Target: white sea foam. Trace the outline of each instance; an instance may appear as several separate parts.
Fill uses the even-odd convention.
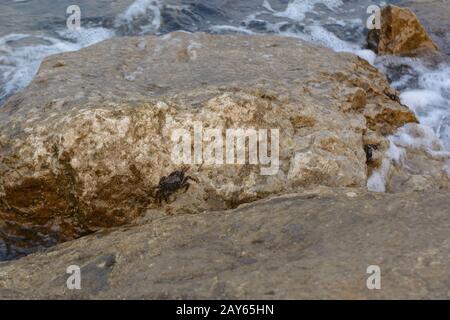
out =
[[[129,6],[125,11],[117,16],[115,20],[115,28],[121,28],[125,27],[129,30],[139,29],[138,33],[142,34],[151,33],[157,32],[161,26],[162,19],[161,16],[161,9],[163,5],[161,1],[157,0],[137,0]],[[146,23],[142,24],[142,21],[146,21]],[[136,25],[135,24],[136,22],[140,22]]]
[[[428,71],[423,73],[419,78],[419,85],[424,88],[434,90],[440,92],[440,94],[448,96],[450,95],[450,66],[446,64],[441,64],[438,68],[438,70]]]
[[[337,52],[347,52],[352,53],[367,61],[373,65],[376,58],[376,54],[372,51],[367,49],[363,49],[358,45],[350,43],[339,38],[331,32],[327,30],[321,26],[317,25],[305,27],[306,34],[305,39],[312,42],[319,43],[323,45],[332,49]]]
[[[416,113],[421,123],[433,129],[438,138],[440,138],[445,148],[450,151],[450,67],[442,64],[438,70],[429,70],[421,66],[414,68],[418,75],[417,89],[407,89],[402,92],[400,96],[402,103],[406,105]]]
[[[450,151],[445,150],[443,143],[438,137],[433,129],[425,125],[412,123],[409,123],[398,129],[396,133],[388,138],[389,140],[389,147],[380,167],[372,173],[367,182],[367,187],[369,191],[378,192],[386,192],[386,182],[390,171],[393,165],[404,165],[404,161],[406,153],[406,149],[415,149],[424,151],[434,158],[444,160],[444,164],[443,169],[450,178]]]
[[[210,28],[211,31],[214,32],[220,33],[227,32],[231,32],[249,34],[254,34],[254,32],[243,27],[237,27],[229,25],[215,25]]]
[[[303,21],[305,17],[307,12],[314,12],[315,7],[317,4],[321,4],[327,7],[328,9],[333,10],[343,5],[343,2],[340,0],[293,0],[289,3],[284,11],[275,11],[270,4],[269,0],[265,0],[263,4],[264,8],[273,13],[274,16],[288,18],[295,21]]]
[[[383,193],[386,191],[386,178],[388,174],[391,167],[391,162],[387,159],[383,159],[382,163],[379,169],[373,172],[371,176],[368,179],[367,184],[367,188],[369,191]]]
[[[409,123],[398,129],[396,133],[392,136],[391,141],[398,147],[408,148],[415,149],[420,149],[428,153],[432,156],[445,158],[450,157],[450,152],[445,150],[442,142],[435,133],[433,129],[425,125],[419,124]]]
[[[408,90],[401,93],[400,98],[402,103],[408,106],[411,110],[415,112],[420,119],[422,123],[430,127],[437,129],[443,118],[446,114],[445,110],[438,109],[438,106],[443,105],[447,102],[445,100],[438,92],[426,89],[417,89],[415,90]]]
[[[372,173],[367,182],[367,190],[374,192],[379,192],[381,193],[386,191],[386,181],[391,169],[393,164],[402,165],[404,161],[406,150],[396,144],[395,137],[393,136],[388,137],[389,143],[389,147],[387,151],[386,150],[386,155],[383,159],[380,167]]]
[[[59,32],[61,39],[40,35],[10,34],[0,38],[0,85],[0,101],[12,93],[26,86],[32,79],[38,70],[42,60],[47,56],[58,53],[78,50],[85,47],[114,36],[114,32],[103,28],[92,28],[88,29],[82,28],[75,31],[66,30]],[[32,44],[20,44],[27,39]]]

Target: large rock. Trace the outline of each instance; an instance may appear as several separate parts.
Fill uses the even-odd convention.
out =
[[[121,228],[109,234],[100,233],[62,244],[46,252],[30,255],[14,262],[0,263],[0,298],[44,298],[71,299],[75,298],[116,299],[402,299],[450,299],[450,241],[448,235],[450,228],[450,193],[441,191],[425,193],[376,194],[354,189],[319,189],[305,193],[274,198],[244,205],[234,210],[225,212],[210,212],[196,215],[162,216],[147,215],[142,219],[143,225],[127,228]],[[65,284],[69,276],[66,271],[71,264],[81,267],[81,290],[69,290]],[[366,285],[368,277],[367,268],[372,265],[379,266],[381,271],[381,290],[369,290]]]
[[[381,30],[374,29],[369,31],[368,38],[369,48],[373,50],[380,55],[400,55],[411,56],[427,54],[437,52],[438,48],[420,22],[416,15],[409,8],[403,8],[392,5],[388,5],[381,10]]]
[[[371,170],[367,163],[364,145],[373,143],[379,147],[374,154],[383,155],[389,144],[385,137],[406,123],[417,121],[413,113],[399,103],[396,92],[390,89],[386,78],[367,62],[351,54],[339,53],[292,38],[263,36],[189,34],[181,32],[160,37],[118,38],[75,52],[52,56],[44,61],[38,74],[27,88],[10,99],[0,111],[0,189],[2,196],[0,215],[2,238],[27,239],[30,228],[46,236],[35,243],[42,245],[74,238],[102,227],[109,227],[131,222],[145,210],[160,208],[153,192],[161,177],[181,167],[173,161],[171,155],[174,145],[170,139],[176,128],[191,130],[194,122],[201,122],[204,128],[228,129],[233,128],[279,129],[279,168],[274,175],[261,175],[261,168],[268,165],[192,165],[189,173],[200,180],[185,194],[180,194],[170,206],[165,205],[168,212],[194,213],[199,211],[226,209],[272,195],[294,192],[318,185],[352,187],[364,187]]]

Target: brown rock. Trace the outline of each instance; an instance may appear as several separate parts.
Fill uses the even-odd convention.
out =
[[[424,28],[415,14],[409,8],[403,8],[392,5],[388,5],[382,9],[381,16],[381,30],[371,30],[368,35],[368,40],[369,48],[381,55],[399,55],[412,56],[421,55],[429,53],[433,53],[439,50],[437,46],[433,41]]]
[[[282,37],[233,35],[224,36],[178,32],[161,37],[115,38],[77,52],[60,54],[45,60],[36,78],[26,89],[10,99],[0,111],[0,172],[4,194],[1,221],[11,221],[47,229],[43,234],[51,234],[58,239],[69,239],[99,228],[121,225],[132,221],[147,209],[160,209],[153,192],[161,177],[181,168],[171,157],[174,144],[171,139],[174,129],[185,129],[191,133],[195,122],[201,122],[204,128],[279,129],[279,167],[274,175],[261,175],[261,169],[268,165],[202,165],[192,165],[189,173],[199,179],[185,194],[176,194],[164,209],[171,213],[195,213],[200,211],[226,209],[272,195],[294,192],[317,185],[355,187],[366,186],[368,171],[364,149],[365,134],[376,136],[382,146],[386,136],[405,123],[417,121],[413,113],[387,93],[390,89],[386,78],[365,61],[350,54],[339,53],[295,39]],[[3,232],[14,235],[18,230],[4,223]],[[55,63],[62,63],[64,67],[54,68]]]
[[[450,56],[450,8],[448,0],[404,0],[401,5],[412,9],[429,32],[440,49],[446,54]]]
[[[320,188],[308,192],[263,200],[225,212],[206,212],[198,215],[162,216],[148,213],[142,220],[142,225],[99,233],[59,245],[45,252],[34,254],[14,262],[0,263],[0,299],[209,299],[450,299],[448,282],[450,278],[450,241],[447,233],[450,228],[450,195],[448,191],[417,192],[396,194],[375,194],[356,189],[334,189]],[[65,284],[69,276],[66,271],[72,264],[81,268],[81,290],[69,290]],[[372,265],[379,266],[381,273],[381,290],[369,290],[366,285],[368,277],[367,268]]]

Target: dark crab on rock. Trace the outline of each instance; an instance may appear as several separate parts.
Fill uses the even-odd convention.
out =
[[[167,176],[163,176],[160,180],[158,185],[156,188],[156,192],[155,196],[159,204],[161,204],[163,199],[167,203],[169,203],[169,196],[179,190],[184,188],[184,194],[189,190],[190,185],[188,181],[191,180],[198,183],[199,181],[198,179],[190,176],[186,176],[186,173],[189,169],[189,167],[183,167],[182,169],[174,171]]]

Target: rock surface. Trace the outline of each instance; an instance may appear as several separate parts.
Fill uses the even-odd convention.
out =
[[[327,299],[450,299],[450,241],[448,237],[450,226],[450,195],[448,191],[389,194],[376,194],[356,189],[331,189],[322,187],[304,193],[272,198],[241,206],[232,211],[173,216],[148,214],[142,218],[138,226],[117,229],[109,234],[102,232],[59,245],[45,252],[30,255],[17,261],[0,263],[0,298],[46,298],[68,299],[103,298],[168,299]],[[68,291],[66,268],[71,265],[78,265],[81,269],[81,290]],[[381,290],[367,290],[367,268],[370,264],[381,267]]]
[[[335,187],[364,187],[371,170],[363,147],[368,143],[378,145],[375,156],[383,155],[388,146],[386,136],[406,123],[417,121],[413,113],[399,103],[397,93],[390,88],[386,78],[364,60],[350,54],[340,53],[296,39],[281,37],[232,35],[224,36],[178,32],[161,37],[115,38],[77,52],[52,56],[44,61],[38,74],[26,89],[11,98],[0,111],[0,185],[3,196],[0,217],[3,238],[27,238],[23,233],[33,227],[46,236],[38,241],[39,245],[68,240],[101,228],[121,225],[132,221],[146,210],[159,208],[154,192],[160,178],[179,168],[171,156],[174,145],[171,140],[174,130],[183,128],[192,132],[193,122],[200,121],[204,128],[232,128],[279,129],[279,169],[275,175],[261,175],[261,165],[192,165],[189,173],[201,180],[164,209],[174,213],[193,213],[201,211],[227,209],[268,196],[298,191],[319,185]]]
[[[439,49],[420,22],[416,15],[408,8],[403,8],[392,5],[388,5],[381,10],[381,30],[371,30],[368,35],[369,48],[381,55],[396,55],[415,56],[438,52]]]

